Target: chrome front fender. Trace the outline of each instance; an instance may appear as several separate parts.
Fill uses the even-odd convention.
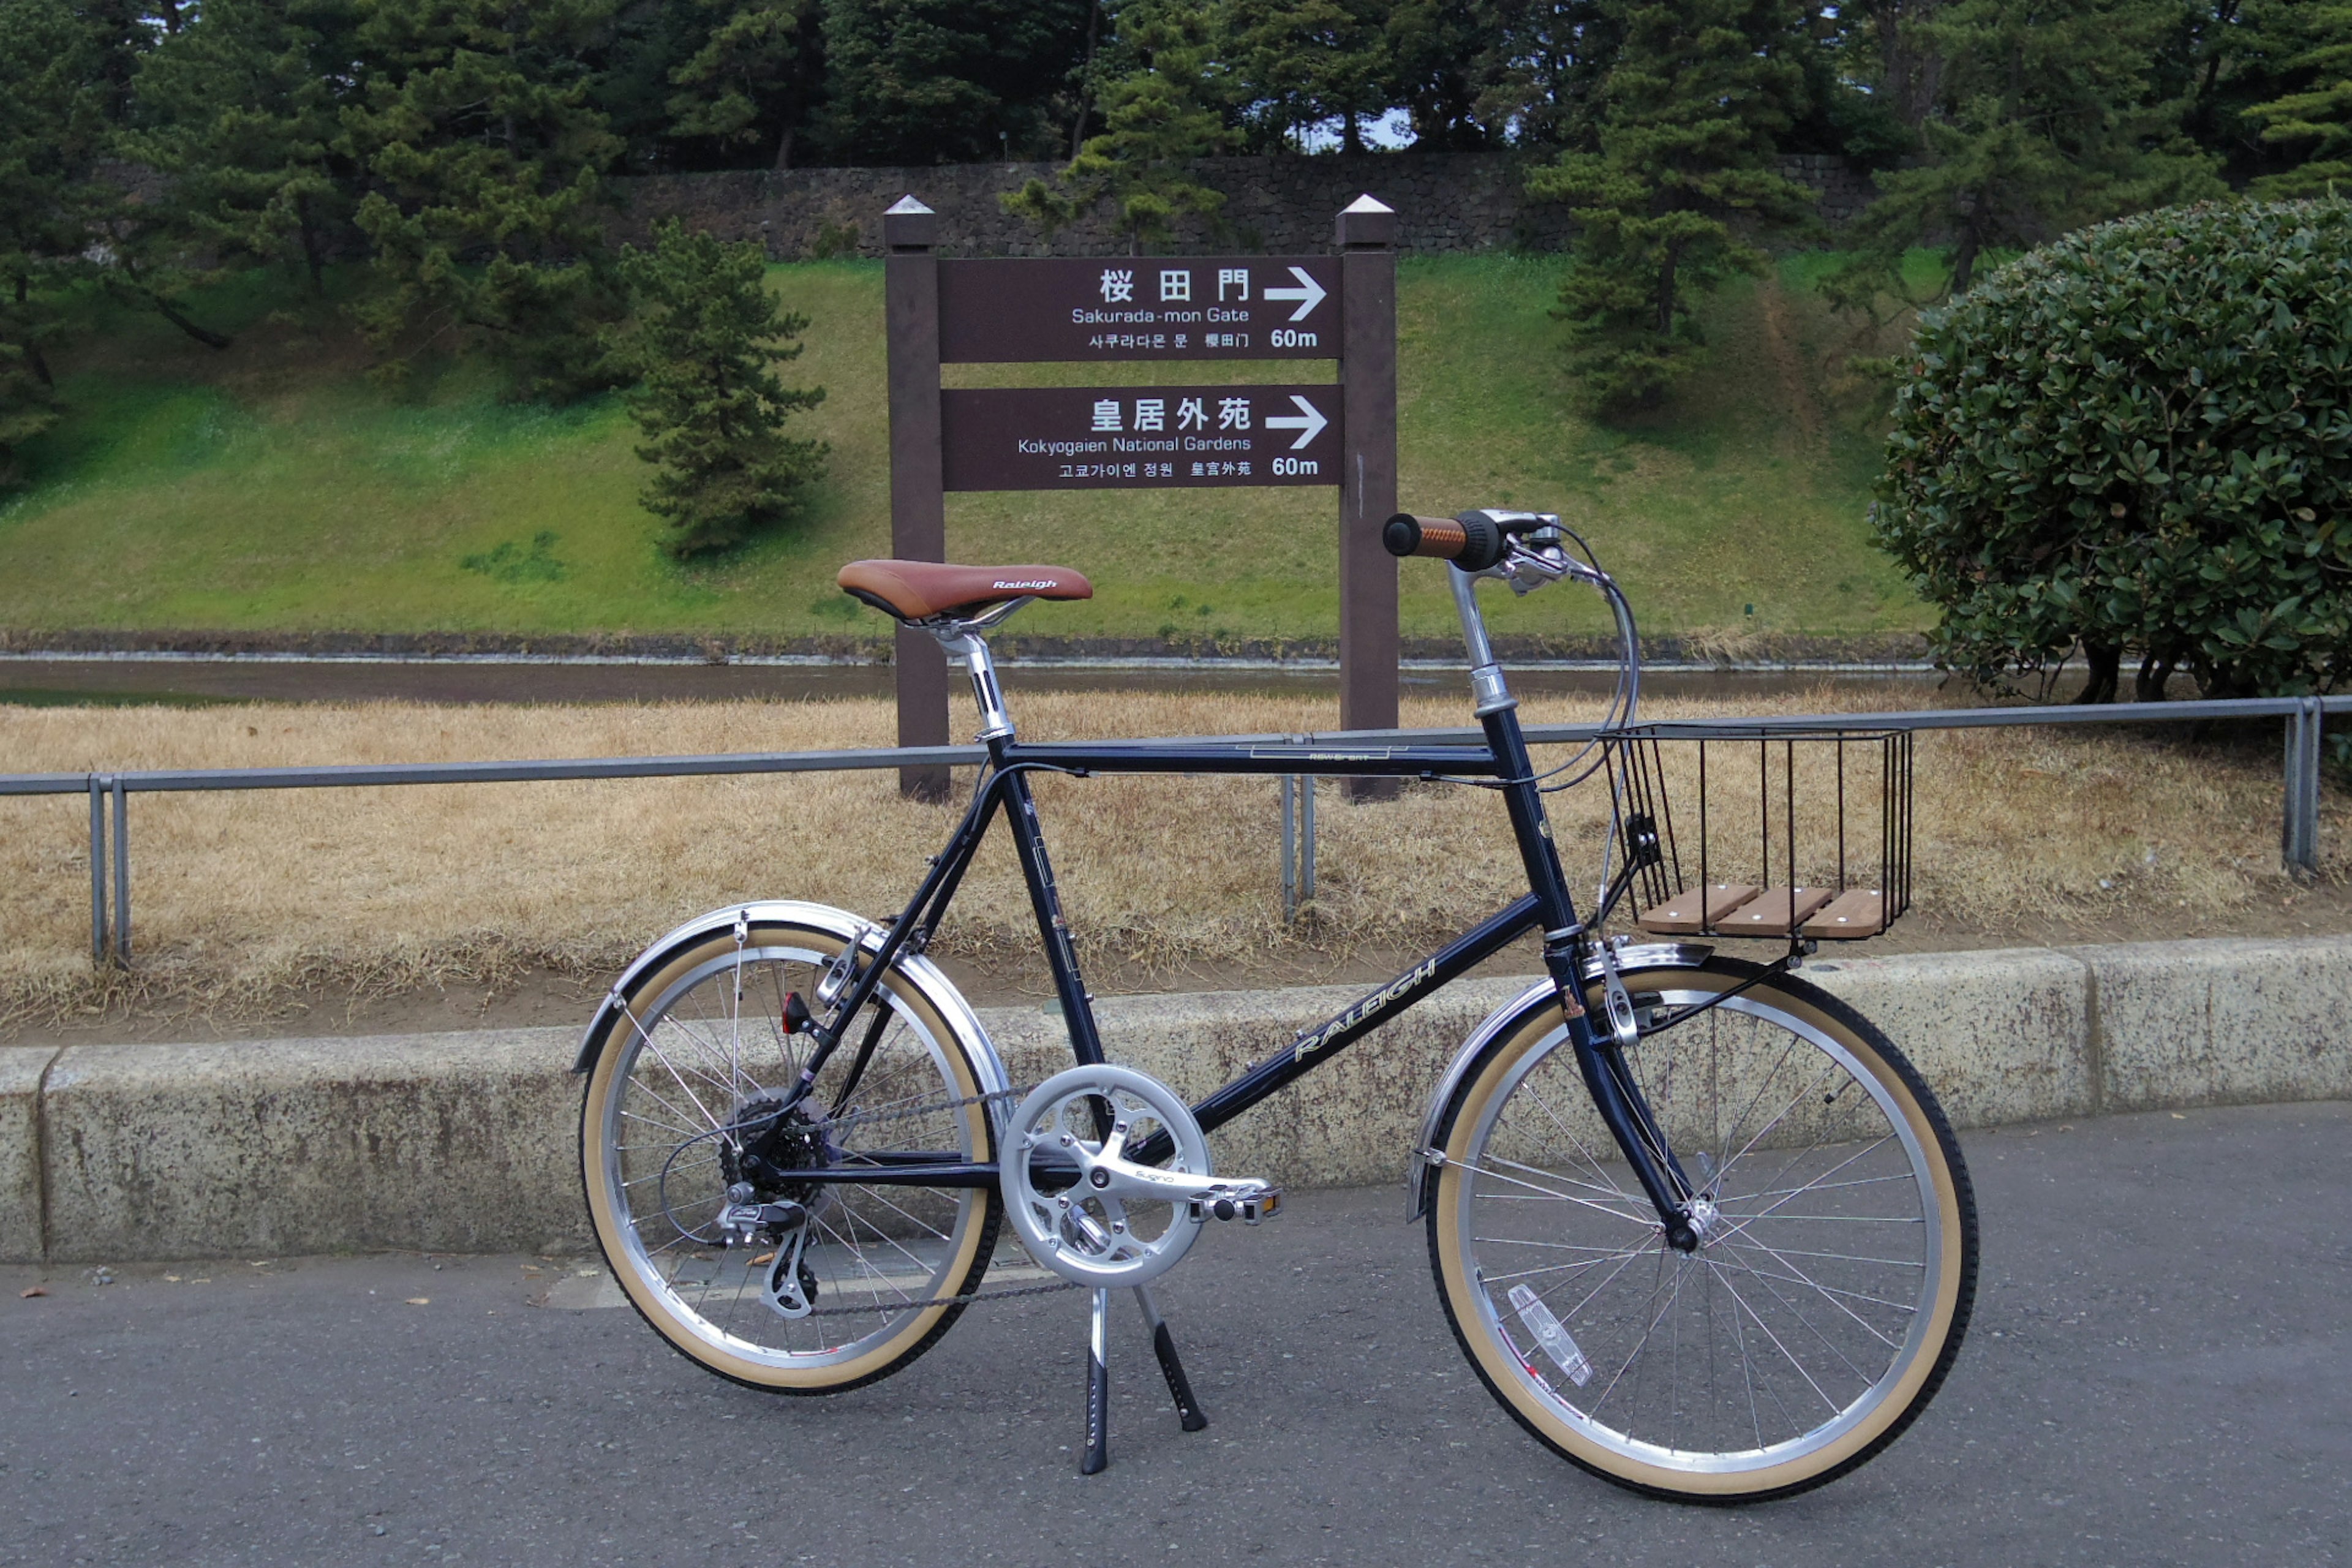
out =
[[[1406,1183],[1409,1200],[1408,1220],[1419,1219],[1426,1213],[1429,1201],[1429,1173],[1434,1168],[1428,1152],[1434,1148],[1444,1120],[1480,1058],[1497,1038],[1514,1031],[1529,1014],[1558,1006],[1557,990],[1549,979],[1536,984],[1486,1016],[1456,1052],[1433,1096],[1409,1155]],[[1687,943],[1655,943],[1616,947],[1613,952],[1620,971],[1670,967],[1697,967],[1714,954],[1711,945]],[[1581,973],[1588,983],[1600,979],[1603,969],[1597,955],[1587,959]]]
[[[625,996],[640,977],[669,960],[679,950],[742,924],[782,923],[811,927],[872,952],[878,950],[887,935],[886,928],[852,912],[798,900],[769,900],[727,906],[684,923],[654,942],[616,980],[585,1029],[572,1071],[583,1074],[591,1069],[604,1036],[622,1011]],[[1011,1087],[1000,1054],[971,1007],[943,973],[925,957],[902,955],[895,961],[896,971],[946,1022],[971,1061],[983,1093],[998,1094]]]

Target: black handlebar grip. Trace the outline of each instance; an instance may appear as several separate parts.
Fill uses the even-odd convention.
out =
[[[1389,552],[1399,557],[1418,555],[1449,560],[1466,573],[1484,571],[1500,562],[1508,542],[1503,531],[1489,517],[1473,511],[1453,519],[1422,517],[1402,512],[1391,517],[1383,527],[1382,542]]]
[[[1457,556],[1466,541],[1463,527],[1453,519],[1427,518],[1401,512],[1389,519],[1383,529],[1382,542],[1390,553],[1400,558],[1419,555],[1450,560]]]

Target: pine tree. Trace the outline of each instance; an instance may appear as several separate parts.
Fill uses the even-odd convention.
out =
[[[1084,52],[1088,0],[824,0],[823,34],[828,102],[822,132],[831,154],[851,163],[919,163],[992,160],[1008,149],[1022,156],[1047,155],[1062,144],[1054,110]]]
[[[671,219],[657,229],[652,248],[624,247],[619,268],[635,299],[634,316],[615,335],[615,357],[640,378],[629,408],[647,439],[636,456],[660,468],[640,497],[646,510],[669,521],[663,547],[681,559],[733,546],[758,528],[792,515],[823,471],[826,447],[819,442],[789,438],[782,431],[787,417],[824,401],[823,388],[786,388],[771,367],[799,356],[808,317],[784,311],[764,287],[765,258],[757,242],[722,242]]]
[[[677,89],[668,100],[672,134],[681,137],[709,137],[724,145],[772,145],[774,168],[790,168],[795,142],[819,87],[817,24],[821,14],[816,0],[697,0],[698,7],[711,17],[709,30],[696,51],[669,73]]]
[[[1415,148],[1468,150],[1500,144],[1507,126],[1486,116],[1480,97],[1488,84],[1482,72],[1483,57],[1494,40],[1493,30],[1476,8],[1444,0],[1406,0],[1390,8],[1385,25],[1386,85],[1388,94],[1407,109]]]
[[[2225,194],[2211,157],[2195,148],[2179,131],[2186,99],[2158,100],[2152,85],[2156,53],[2180,19],[2170,0],[1955,0],[1913,25],[1941,64],[1936,109],[1919,122],[1921,142],[1916,165],[1877,175],[1880,195],[1852,235],[1858,253],[1834,290],[1853,301],[1892,285],[1904,251],[1916,245],[1942,244],[1948,258],[1951,291],[1965,292],[1986,247],[2033,245],[2078,225],[2162,205]]]
[[[604,172],[620,150],[603,116],[590,103],[583,51],[608,14],[603,0],[363,0],[357,39],[373,66],[361,101],[344,109],[337,149],[363,165],[371,187],[356,211],[357,224],[373,243],[376,289],[359,308],[360,321],[398,374],[426,347],[485,352],[507,368],[517,395],[563,399],[608,383],[599,335],[623,309],[599,220]]]
[[[1308,130],[1337,121],[1344,152],[1362,151],[1361,125],[1367,117],[1378,117],[1391,105],[1393,71],[1387,26],[1391,7],[1373,0],[1229,0],[1224,24],[1235,75],[1249,84],[1247,110],[1261,144],[1276,150],[1296,144]]]
[[[127,142],[132,156],[166,176],[168,199],[184,219],[192,241],[226,253],[298,261],[315,292],[323,292],[323,269],[331,243],[351,220],[351,170],[333,150],[356,51],[351,0],[207,0],[199,15],[143,62],[137,79],[142,123]]]
[[[2327,195],[2339,186],[2352,188],[2352,4],[2305,0],[2299,4],[2271,5],[2259,19],[2272,27],[2275,42],[2287,46],[2282,69],[2304,79],[2299,89],[2249,109],[2247,118],[2260,125],[2263,142],[2299,152],[2306,161],[2289,170],[2254,181],[2253,194],[2271,199]]]
[[[1598,90],[1597,152],[1570,151],[1529,174],[1530,193],[1564,201],[1580,225],[1557,312],[1570,323],[1571,360],[1596,407],[1617,410],[1654,401],[1692,369],[1697,336],[1691,317],[1693,300],[1734,271],[1760,271],[1768,258],[1731,226],[1733,213],[1793,219],[1804,212],[1812,194],[1770,167],[1774,133],[1788,125],[1801,82],[1789,13],[1778,0],[1616,0],[1602,6],[1622,31],[1622,43]]]
[[[1110,202],[1134,248],[1166,241],[1179,215],[1188,213],[1213,222],[1223,208],[1224,195],[1200,179],[1193,160],[1233,149],[1242,139],[1217,105],[1223,95],[1210,21],[1200,10],[1158,0],[1131,0],[1116,14],[1115,69],[1098,93],[1105,126],[1050,185],[1038,178],[999,198],[1003,207],[1051,233],[1104,200]]]
[[[1471,54],[1471,71],[1477,83],[1475,111],[1478,119],[1523,147],[1547,153],[1564,147],[1590,146],[1598,86],[1617,52],[1622,21],[1618,8],[1603,0],[1473,0],[1470,11],[1481,41]]]
[[[105,142],[93,40],[63,0],[0,0],[0,489],[17,482],[20,447],[51,426],[58,416],[55,380],[46,353],[60,325],[58,296],[72,281],[94,269],[88,256],[92,168]]]

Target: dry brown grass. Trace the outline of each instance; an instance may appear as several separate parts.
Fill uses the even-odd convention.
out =
[[[678,920],[738,898],[796,895],[878,914],[897,908],[949,829],[950,811],[901,801],[887,773],[820,776],[601,782],[135,797],[131,814],[137,968],[131,980],[94,978],[88,960],[87,815],[81,797],[0,800],[0,1017],[80,1010],[137,994],[258,1009],[304,986],[375,992],[446,980],[494,981],[530,964],[600,975]],[[1037,788],[1057,867],[1085,950],[1154,965],[1253,962],[1284,951],[1405,947],[1449,933],[1517,894],[1518,872],[1499,804],[1487,791],[1417,785],[1398,804],[1353,808],[1322,797],[1319,897],[1311,922],[1287,929],[1279,921],[1276,783],[1261,779],[1042,778]],[[2197,748],[2131,735],[1982,730],[1921,737],[1917,761],[1916,908],[1991,930],[2027,916],[2098,915],[2126,908],[2225,910],[2277,893],[2278,772],[2272,747]],[[0,709],[0,768],[14,772],[799,749],[887,743],[888,706],[865,701],[505,708],[372,704],[182,709]],[[1334,726],[1328,705],[1287,697],[1024,694],[1014,710],[1031,737],[1289,731]],[[996,837],[984,850],[941,938],[948,951],[983,956],[1035,941],[1010,850]],[[1593,786],[1553,800],[1561,845],[1580,879],[1593,864],[1606,796]],[[2333,879],[2347,872],[2347,803],[2331,791],[2321,838]],[[1407,725],[1460,723],[1465,704],[1453,698],[1407,703]],[[1592,717],[1590,703],[1529,702],[1530,721]],[[1851,691],[1777,703],[1785,711],[1853,707]],[[1692,716],[1699,704],[1656,702],[1644,717]],[[1761,711],[1766,705],[1714,702],[1706,712]]]

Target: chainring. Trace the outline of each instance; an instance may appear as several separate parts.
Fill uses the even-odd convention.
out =
[[[1034,1261],[1071,1282],[1100,1288],[1144,1285],[1181,1261],[1202,1228],[1190,1200],[1213,1185],[1206,1138],[1181,1099],[1159,1080],[1134,1069],[1102,1064],[1068,1068],[1040,1084],[1012,1114],[1003,1138],[1000,1184],[1011,1221]],[[1139,1151],[1154,1155],[1148,1163],[1134,1157]]]

